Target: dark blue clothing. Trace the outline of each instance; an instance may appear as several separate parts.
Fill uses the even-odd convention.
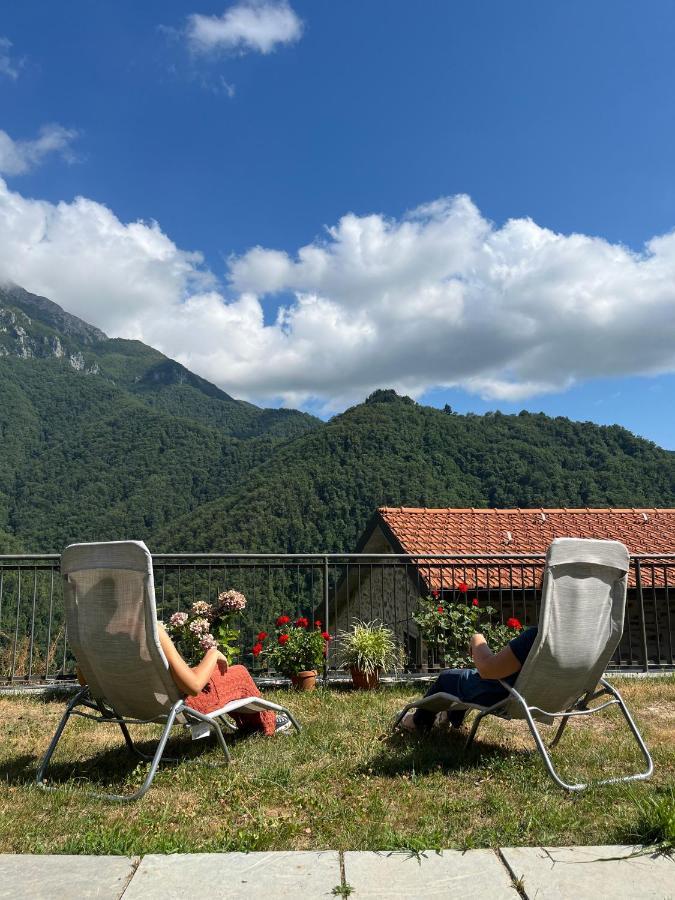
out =
[[[508,696],[508,692],[498,680],[482,679],[476,669],[450,669],[442,672],[430,688],[425,696],[429,696],[438,693],[447,693],[457,697],[460,701],[486,706],[492,706]],[[537,626],[523,630],[517,637],[510,641],[508,645],[522,666],[532,647],[537,634]],[[421,731],[429,730],[433,724],[436,713],[422,709],[417,709],[414,714],[414,722],[417,729]],[[447,715],[452,726],[459,727],[462,723],[467,710],[450,710]],[[515,684],[519,671],[502,680],[511,685]]]
[[[520,663],[522,667],[534,643],[538,630],[537,626],[532,626],[524,630],[516,637],[509,642],[509,646]],[[505,679],[511,685],[515,683],[518,673],[517,672]]]

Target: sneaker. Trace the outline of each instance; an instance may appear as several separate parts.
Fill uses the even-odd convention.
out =
[[[404,716],[398,725],[398,728],[405,732],[410,733],[416,733],[417,729],[414,720],[414,710],[409,710]]]
[[[275,734],[288,732],[293,726],[293,724],[287,714],[283,713],[277,713],[275,719]]]

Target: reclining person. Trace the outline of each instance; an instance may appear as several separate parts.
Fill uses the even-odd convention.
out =
[[[476,669],[451,669],[442,671],[425,696],[441,693],[450,694],[462,702],[473,703],[487,707],[492,706],[508,696],[508,692],[499,679],[513,685],[532,647],[537,634],[537,626],[522,631],[497,653],[491,651],[483,635],[476,632],[471,638],[469,647]],[[410,732],[428,733],[434,724],[437,713],[421,708],[407,712],[401,723],[401,727]],[[448,710],[448,721],[454,729],[461,727],[468,709]]]
[[[185,662],[160,621],[158,631],[160,644],[168,663],[171,676],[178,689],[187,696],[186,704],[200,712],[207,714],[223,708],[228,702],[249,697],[261,697],[260,692],[247,669],[242,665],[229,665],[225,655],[215,648],[207,650],[199,663],[192,668]],[[291,729],[291,722],[287,714],[267,710],[258,712],[235,711],[230,714],[240,728],[246,731],[258,731],[267,736]]]

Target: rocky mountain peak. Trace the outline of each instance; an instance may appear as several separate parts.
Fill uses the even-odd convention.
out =
[[[33,294],[16,285],[0,285],[0,308],[13,308],[23,313],[33,322],[38,323],[57,332],[61,337],[70,338],[81,344],[90,345],[107,339],[107,335],[102,331],[67,312],[54,302],[44,297]]]
[[[95,374],[99,370],[96,364],[87,367],[82,351],[107,338],[103,332],[64,311],[61,307],[45,298],[31,294],[19,287],[13,285],[0,287],[0,357],[16,357],[20,359],[47,358],[65,359],[76,370]]]

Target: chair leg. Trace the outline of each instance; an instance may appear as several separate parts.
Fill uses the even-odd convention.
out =
[[[649,778],[653,771],[653,762],[646,746],[618,691],[617,691],[602,678],[601,682],[616,699],[647,764],[646,770],[640,773],[624,776],[611,777],[593,782],[594,786],[638,780]],[[582,791],[589,787],[591,783],[568,784],[558,775],[539,731],[527,705],[520,701],[530,730],[549,774],[558,785],[567,791]],[[556,742],[569,716],[565,716],[552,745]]]
[[[473,723],[471,731],[465,743],[465,751],[469,749],[472,745],[479,726],[481,722],[486,714],[485,712],[479,712],[476,716]]]
[[[526,716],[526,720],[537,747],[544,761],[547,771],[552,778],[561,788],[571,791],[579,791],[588,787],[588,784],[582,783],[571,785],[562,780],[556,771],[546,747],[528,708],[524,705],[524,711]],[[559,732],[562,733],[562,723]]]
[[[153,781],[160,763],[170,733],[175,723],[175,719],[178,711],[175,705],[170,712],[165,726],[159,741],[148,773],[141,788],[133,794],[129,795],[113,795],[97,794],[96,796],[120,802],[130,802],[141,798],[147,791],[150,787]]]
[[[88,688],[84,688],[76,694],[67,705],[66,709],[51,741],[44,757],[39,767],[36,777],[37,786],[47,789],[44,778],[52,756],[55,751],[67,723],[74,709],[84,698],[88,692]]]
[[[294,716],[288,708],[284,708],[284,712],[288,717],[298,733],[301,731],[301,727]]]
[[[214,719],[191,708],[188,708],[190,716],[202,721],[207,724],[215,735],[220,745],[226,759],[229,764],[231,761],[231,756],[219,723]]]
[[[137,750],[134,744],[127,727],[124,722],[120,721],[119,725],[125,740],[125,742],[130,752],[140,756],[140,751]]]
[[[644,780],[650,777],[653,772],[653,761],[646,745],[619,691],[611,685],[605,679],[601,679],[601,683],[609,693],[611,693],[616,699],[623,715],[636,741],[647,766],[647,769],[642,773],[637,774],[620,780]]]
[[[171,710],[168,716],[167,721],[161,735],[151,763],[150,768],[141,788],[132,794],[128,795],[124,795],[108,794],[96,792],[87,792],[89,796],[93,796],[100,799],[105,799],[116,802],[131,802],[139,799],[148,791],[154,780],[160,763],[162,759],[165,747],[175,722],[176,717],[182,705],[182,701],[179,701]]]
[[[150,769],[140,789],[131,795],[125,795],[109,794],[91,791],[85,792],[89,796],[119,802],[128,802],[140,799],[148,790],[154,779],[171,731],[175,723],[176,716],[183,706],[183,701],[178,701],[171,710],[154,754],[152,758]],[[37,773],[37,784],[44,790],[56,790],[54,786],[45,783],[45,775],[51,758],[61,737],[66,724],[75,707],[86,693],[86,689],[81,692],[69,703]],[[120,723],[128,747],[139,755],[149,760],[135,748],[125,724]]]
[[[553,739],[549,745],[549,749],[554,749],[560,740],[570,717],[568,716],[564,716]]]

